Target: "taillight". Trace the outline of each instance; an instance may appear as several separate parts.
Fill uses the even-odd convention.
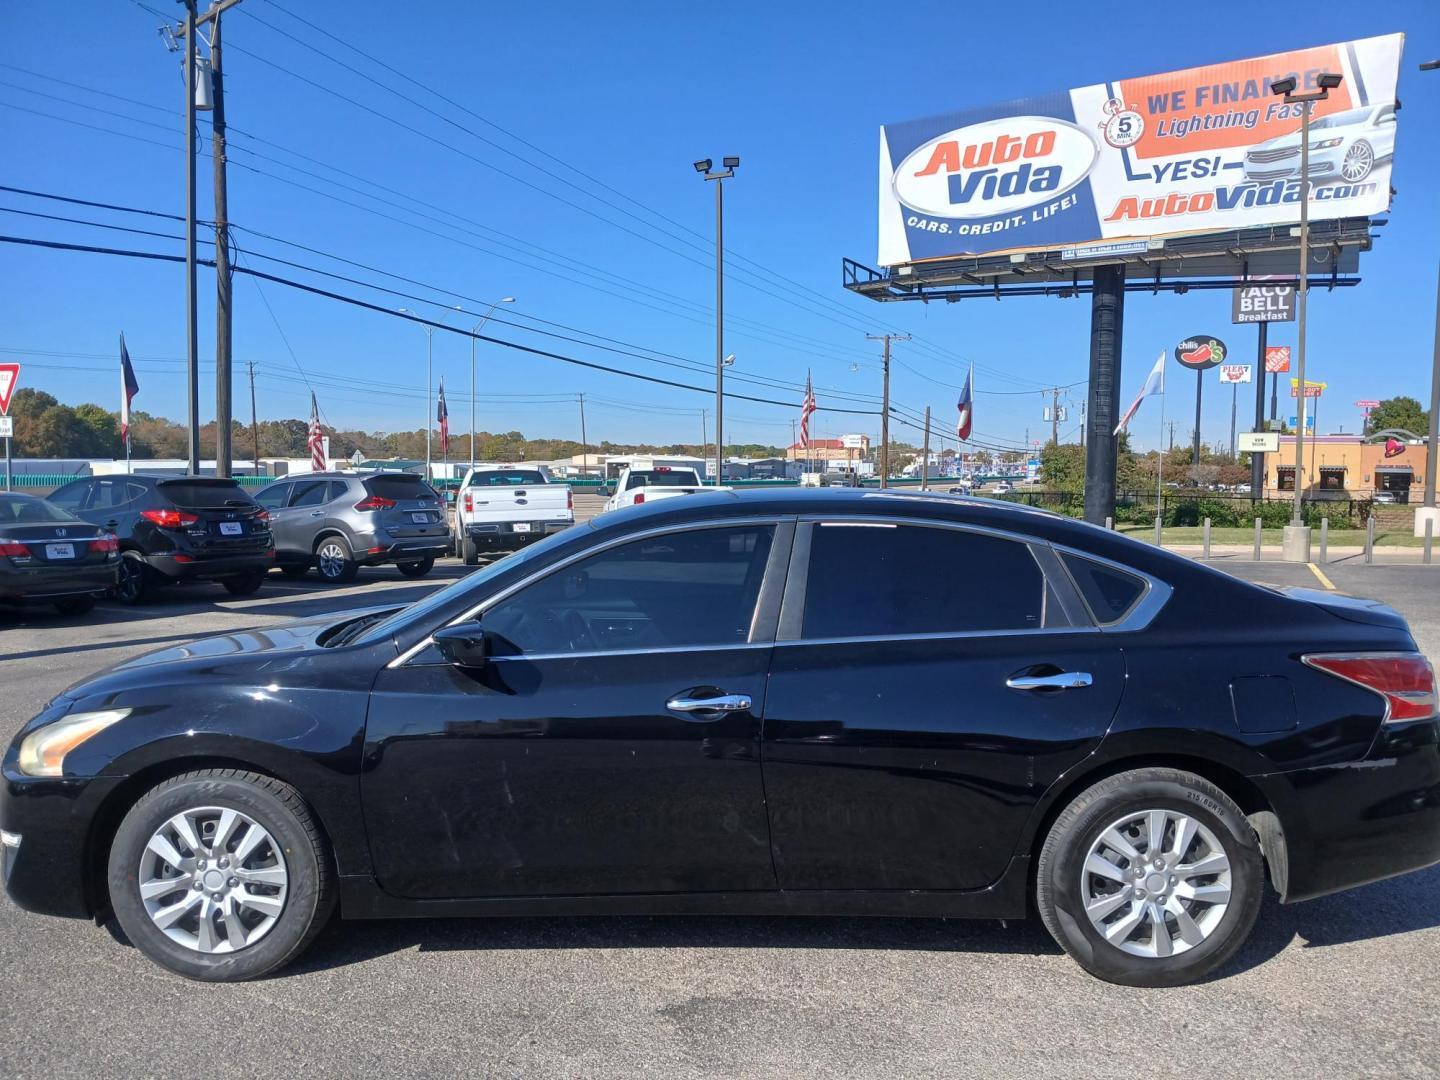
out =
[[[634,496],[633,503],[635,505],[643,504],[645,500],[645,496],[643,492],[639,492]]]
[[[199,520],[197,515],[173,509],[147,510],[141,512],[141,516],[162,528],[171,529],[177,529],[196,524]]]
[[[364,512],[377,511],[392,508],[397,505],[395,500],[372,494],[354,505],[353,510]]]
[[[252,520],[258,523],[268,525],[270,521],[270,515],[268,510],[262,508],[257,511]]]
[[[574,494],[573,489],[567,487],[567,509],[573,511],[574,507]]]
[[[0,539],[0,556],[13,557],[31,557],[31,551],[26,544],[16,541],[4,539]]]
[[[471,492],[467,491],[464,494],[464,511],[467,513],[473,512],[473,497]]]
[[[1309,654],[1302,657],[1304,663],[1380,694],[1386,702],[1385,722],[1399,722],[1434,718],[1437,713],[1437,693],[1434,671],[1425,657],[1418,653]]]
[[[92,551],[104,553],[118,552],[118,539],[113,536],[103,536],[94,540],[90,541],[90,547]]]

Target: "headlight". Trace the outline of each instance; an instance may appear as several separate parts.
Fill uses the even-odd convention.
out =
[[[1328,149],[1338,146],[1343,142],[1343,138],[1333,138],[1312,142],[1310,148],[1312,150]]]
[[[30,733],[21,742],[18,758],[18,769],[28,777],[61,777],[66,754],[111,725],[129,715],[132,710],[124,708],[111,710],[73,713]]]

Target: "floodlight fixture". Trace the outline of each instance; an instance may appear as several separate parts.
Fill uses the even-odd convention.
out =
[[[702,174],[708,172],[712,167],[712,159],[705,159],[694,162],[694,167],[697,172]]]
[[[727,156],[722,159],[723,166],[727,169],[732,169],[737,168],[740,164],[740,160],[738,156]]]
[[[1341,75],[1333,73],[1321,73],[1318,77],[1317,82],[1321,89],[1326,90],[1336,89],[1340,86],[1343,80]]]
[[[1293,93],[1297,86],[1297,79],[1293,76],[1289,76],[1273,81],[1270,85],[1271,93],[1278,96],[1283,96]]]

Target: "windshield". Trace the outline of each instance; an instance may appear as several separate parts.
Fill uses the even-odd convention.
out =
[[[626,490],[647,486],[699,486],[699,481],[694,471],[688,470],[657,469],[640,471],[632,470],[627,479]]]
[[[33,497],[9,495],[0,495],[0,527],[9,524],[37,524],[55,522],[78,522],[78,519],[54,504]]]
[[[537,470],[516,469],[518,470],[501,470],[478,472],[472,475],[469,486],[473,487],[486,486],[502,487],[546,484],[546,478]]]
[[[1312,119],[1310,126],[1311,130],[1349,126],[1362,123],[1367,119],[1372,111],[1372,108],[1361,108],[1339,112],[1323,117]]]
[[[371,626],[353,640],[357,643],[367,643],[393,636],[409,627],[426,624],[434,614],[470,593],[479,598],[493,579],[511,570],[542,558],[560,546],[580,540],[587,543],[589,530],[576,527],[551,536],[494,561]]]

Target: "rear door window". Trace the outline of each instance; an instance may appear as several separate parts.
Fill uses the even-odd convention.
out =
[[[294,491],[288,506],[293,507],[319,506],[327,500],[328,483],[324,481],[299,481],[294,486]]]
[[[346,492],[348,488],[348,484],[344,481],[330,481],[326,498],[327,502],[333,501],[342,497]]]
[[[122,478],[101,478],[94,481],[88,508],[99,510],[120,507],[131,501],[134,497],[133,489],[137,486]]]
[[[436,492],[420,477],[408,474],[389,474],[365,478],[364,485],[370,494],[396,501],[423,499],[435,500],[438,496]]]
[[[178,506],[193,509],[219,509],[251,506],[255,501],[234,481],[212,481],[180,480],[161,482],[158,486],[158,492]]]
[[[272,484],[262,489],[254,496],[257,503],[270,510],[276,510],[284,506],[291,489],[291,485],[286,483]]]

